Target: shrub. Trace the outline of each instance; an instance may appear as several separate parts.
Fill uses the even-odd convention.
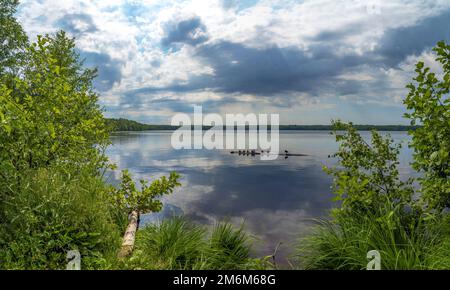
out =
[[[410,145],[414,150],[413,167],[423,174],[418,180],[420,187],[416,190],[412,185],[414,180],[401,181],[397,170],[399,146],[394,144],[390,137],[383,138],[373,130],[371,144],[367,143],[350,124],[335,122],[336,130],[345,129],[343,134],[336,131],[336,141],[340,143],[339,151],[333,156],[338,158],[338,166],[324,169],[334,177],[333,188],[337,201],[341,201],[341,206],[333,210],[331,221],[321,221],[314,234],[301,241],[297,251],[301,266],[308,268],[333,269],[364,269],[367,264],[366,255],[369,250],[380,251],[382,268],[387,269],[450,269],[450,258],[448,254],[450,236],[449,229],[449,201],[450,185],[449,147],[450,133],[449,129],[450,55],[450,46],[440,41],[434,50],[437,60],[443,67],[443,76],[441,80],[421,62],[417,63],[415,82],[408,85],[410,91],[404,102],[409,111],[405,116],[411,119],[411,125],[422,124],[414,131],[410,132],[413,138]]]
[[[86,269],[95,268],[101,268],[111,255],[116,254],[119,245],[122,229],[114,223],[109,205],[103,195],[106,189],[103,182],[100,178],[81,173],[76,175],[65,172],[59,168],[50,167],[26,171],[28,178],[21,189],[3,200],[3,213],[0,230],[1,268],[8,269],[62,269],[66,267],[66,255],[68,250],[78,250],[81,254],[82,268]]]
[[[425,67],[423,62],[417,62],[416,69],[417,76],[413,79],[413,83],[408,84],[409,93],[403,103],[407,106],[408,112],[404,116],[410,119],[411,125],[422,124],[417,130],[409,132],[412,137],[411,147],[414,148],[414,160],[412,164],[415,169],[422,173],[422,177],[418,179],[421,185],[420,191],[422,195],[422,203],[426,210],[430,214],[439,214],[446,208],[450,207],[450,102],[449,95],[450,91],[450,46],[441,40],[433,50],[436,55],[436,62],[440,64],[442,68],[442,75],[441,77],[427,67]]]
[[[366,269],[368,261],[367,253],[372,250],[376,250],[380,253],[382,269],[390,270],[409,269],[450,269],[450,259],[448,255],[450,236],[442,230],[450,227],[448,221],[433,222],[427,221],[406,228],[399,218],[397,213],[390,216],[381,217],[371,214],[355,213],[354,218],[335,220],[317,220],[318,224],[315,228],[313,234],[300,240],[297,248],[299,267],[306,269],[334,269],[357,270]]]

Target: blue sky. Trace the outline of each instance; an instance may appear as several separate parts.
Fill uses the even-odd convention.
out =
[[[427,1],[333,0],[278,1],[270,0],[205,0],[175,1],[135,0],[83,1],[22,0],[17,16],[32,40],[38,34],[53,33],[62,28],[77,39],[77,48],[88,66],[99,66],[99,76],[95,83],[107,117],[123,117],[149,123],[169,123],[173,115],[179,112],[193,113],[193,105],[202,105],[205,113],[279,113],[281,124],[328,124],[332,118],[364,124],[405,124],[402,100],[407,93],[405,86],[411,79],[416,61],[422,60],[439,74],[439,67],[433,60],[431,49],[440,39],[450,41],[450,0]]]

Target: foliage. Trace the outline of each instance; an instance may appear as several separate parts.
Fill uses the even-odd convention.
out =
[[[297,252],[303,267],[325,269],[364,269],[367,264],[366,253],[370,250],[380,251],[382,269],[450,269],[450,259],[448,255],[450,236],[449,194],[450,190],[449,175],[450,124],[449,117],[450,64],[450,46],[440,41],[434,50],[443,69],[443,76],[441,80],[420,61],[416,67],[415,84],[408,84],[410,92],[404,101],[409,111],[405,116],[411,119],[411,126],[420,123],[420,127],[410,133],[412,137],[411,146],[414,150],[413,167],[424,174],[419,178],[420,186],[417,190],[413,185],[413,180],[401,181],[397,167],[398,161],[399,145],[394,145],[391,137],[382,138],[378,132],[373,131],[370,145],[360,136],[352,125],[336,122],[336,130],[345,129],[344,133],[335,132],[337,142],[340,142],[339,151],[333,156],[338,158],[338,167],[324,169],[334,177],[333,190],[341,206],[334,210],[331,221],[322,221],[313,235],[302,240]]]
[[[17,21],[14,16],[18,4],[18,0],[2,0],[0,3],[0,72],[0,78],[2,81],[6,81],[12,77],[17,76],[21,66],[25,60],[25,48],[27,47],[28,41],[27,37],[21,26]]]
[[[107,201],[104,197],[106,188],[102,179],[83,172],[74,175],[56,167],[31,169],[24,172],[28,177],[24,182],[21,188],[2,200],[2,214],[0,230],[0,269],[64,269],[66,264],[66,254],[68,250],[78,250],[82,256],[82,269],[103,268],[103,261],[115,254],[120,244],[122,229],[115,224],[110,213],[111,209]]]
[[[368,261],[367,254],[371,249],[379,251],[381,259],[381,269],[388,270],[411,269],[450,269],[449,249],[450,249],[449,221],[427,221],[421,220],[420,224],[412,224],[406,227],[398,211],[393,214],[381,217],[374,214],[356,214],[345,219],[333,220],[317,220],[318,224],[311,235],[300,240],[297,250],[299,262],[299,266],[303,269],[334,269],[359,270],[366,269]]]
[[[423,173],[423,177],[420,178],[422,195],[429,212],[440,212],[446,207],[450,207],[450,158],[449,154],[450,150],[450,101],[449,97],[450,87],[450,46],[442,41],[433,49],[437,56],[436,61],[441,64],[442,70],[442,75],[440,78],[435,72],[431,72],[429,68],[424,66],[424,62],[418,62],[416,66],[416,71],[417,75],[414,79],[415,82],[408,85],[409,93],[404,102],[409,111],[405,116],[410,119],[412,125],[419,123],[423,126],[411,133],[412,137],[411,147],[414,148],[414,160],[413,167]]]
[[[109,118],[110,119],[106,119],[107,124],[111,131],[135,131],[158,130],[174,130],[178,128],[178,126],[164,125],[152,125],[140,123],[132,120],[129,120],[121,118],[117,119]]]
[[[152,267],[164,269],[194,269],[199,259],[202,259],[202,251],[205,247],[204,235],[206,230],[199,226],[190,224],[185,220],[181,218],[175,218],[171,220],[165,220],[159,225],[151,225],[146,227],[138,232],[135,252],[131,261],[141,258],[141,266],[145,268]]]
[[[74,51],[73,40],[67,39],[64,33],[59,33],[54,37],[39,37],[37,43],[33,43],[28,49],[28,62],[22,77],[14,79],[14,85],[11,89],[3,84],[0,108],[0,151],[1,159],[0,167],[6,180],[11,180],[23,170],[42,167],[57,163],[65,163],[69,162],[80,167],[90,167],[92,173],[105,166],[106,159],[100,149],[108,143],[108,136],[101,111],[97,103],[97,96],[92,90],[92,78],[85,78],[89,71],[72,70],[67,68],[80,66],[79,61]],[[62,51],[69,51],[65,55]]]
[[[106,258],[117,251],[122,230],[114,218],[120,215],[109,203],[106,194],[107,187],[101,177],[101,172],[107,165],[102,149],[108,142],[108,135],[101,110],[97,103],[98,96],[93,91],[92,81],[95,76],[95,70],[85,69],[75,50],[74,40],[60,32],[52,36],[39,36],[36,43],[29,44],[20,24],[13,17],[18,1],[7,0],[0,3],[0,144],[0,267],[10,269],[53,269],[66,268],[66,251],[76,249],[81,252],[83,268],[100,268]]]
[[[75,49],[75,41],[62,31],[54,35],[38,36],[37,42],[29,44],[22,29],[13,16],[18,2],[14,0],[7,0],[0,3],[1,29],[0,78],[0,245],[2,250],[0,254],[1,268],[12,269],[57,269],[66,267],[66,251],[76,249],[82,254],[82,268],[111,268],[120,245],[120,237],[127,222],[127,211],[135,209],[141,211],[158,211],[161,207],[161,202],[155,198],[172,192],[180,177],[175,173],[150,183],[141,180],[141,190],[137,190],[129,174],[126,172],[120,188],[111,190],[102,178],[102,173],[110,166],[103,152],[109,141],[108,130],[93,85],[97,70],[86,68]]]
[[[209,262],[215,265],[220,265],[221,269],[234,269],[235,265],[248,258],[250,254],[250,249],[249,238],[245,233],[242,227],[235,229],[228,223],[217,223],[214,228],[209,242],[210,248],[209,255]]]
[[[219,223],[213,228],[212,233],[208,233],[207,229],[203,226],[192,224],[182,217],[172,217],[174,218],[164,220],[159,224],[155,224],[149,225],[139,231],[138,230],[135,250],[132,257],[125,261],[121,261],[120,268],[124,269],[181,269],[185,270],[194,269],[265,269],[271,267],[270,263],[265,259],[250,258],[251,249],[248,237],[242,229],[234,229],[229,223]]]
[[[355,211],[360,212],[380,211],[386,207],[383,205],[396,205],[401,211],[411,200],[414,192],[411,184],[413,180],[402,181],[399,179],[398,164],[398,156],[400,145],[394,145],[392,140],[388,135],[385,139],[377,131],[372,131],[371,144],[364,140],[357,131],[351,124],[345,124],[338,121],[333,123],[337,130],[345,129],[344,132],[335,131],[336,140],[340,145],[338,152],[332,156],[338,158],[338,165],[333,168],[325,167],[324,170],[334,177],[333,190],[336,196],[334,201],[341,201],[341,207],[334,210],[334,215],[345,214],[351,214]]]
[[[114,205],[128,213],[135,210],[141,213],[152,212],[157,212],[161,210],[162,206],[162,202],[156,198],[172,193],[175,187],[180,186],[178,180],[180,176],[175,172],[170,173],[169,179],[164,176],[159,179],[155,180],[150,184],[145,180],[140,180],[140,190],[137,189],[135,184],[127,170],[123,170],[121,182],[119,188],[113,188],[109,196],[109,197]]]
[[[448,218],[436,216],[432,219],[425,214],[418,199],[412,198],[415,193],[411,178],[406,181],[400,180],[398,169],[398,160],[399,145],[394,145],[390,136],[384,137],[373,130],[370,144],[362,138],[351,125],[336,122],[336,130],[346,129],[343,131],[335,131],[336,139],[340,144],[339,151],[332,156],[339,158],[337,166],[332,168],[325,167],[325,171],[334,176],[333,191],[340,206],[332,210],[332,220],[319,220],[313,234],[301,240],[297,249],[297,256],[300,266],[307,269],[365,269],[368,262],[366,256],[368,251],[375,250],[380,252],[382,269],[444,269],[450,267],[450,258],[445,254],[450,238],[449,232],[444,230],[449,228]]]

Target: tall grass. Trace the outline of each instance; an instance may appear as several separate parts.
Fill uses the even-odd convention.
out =
[[[241,269],[258,268],[263,269],[270,265],[263,260],[251,258],[250,254],[252,250],[249,241],[249,236],[244,232],[242,228],[236,229],[228,223],[219,223],[214,226],[210,233],[206,227],[188,222],[184,217],[175,217],[162,221],[160,224],[150,225],[139,230],[137,234],[135,250],[131,258],[120,263],[119,268],[138,269],[180,269],[184,270],[195,269]]]
[[[213,265],[214,268],[227,269],[234,269],[238,266],[242,266],[248,259],[251,250],[249,236],[244,231],[242,226],[235,230],[230,223],[217,223],[214,227],[209,242],[209,247],[207,252],[209,253],[208,258],[209,265]]]
[[[136,245],[133,257],[131,259],[132,262],[138,262],[137,267],[147,268],[176,269],[193,269],[200,259],[202,261],[202,251],[206,245],[203,239],[205,232],[203,228],[189,223],[185,220],[181,218],[174,218],[169,220],[165,221],[158,225],[151,225],[139,230],[136,239]]]
[[[450,237],[448,230],[450,225],[449,220],[444,218],[438,221],[428,222],[424,220],[406,228],[401,220],[392,216],[380,218],[373,214],[367,213],[339,219],[334,221],[320,220],[312,235],[301,240],[297,249],[297,256],[300,268],[309,269],[347,269],[351,270],[366,269],[368,261],[367,252],[371,250],[377,250],[381,254],[381,269],[450,269],[449,247]]]

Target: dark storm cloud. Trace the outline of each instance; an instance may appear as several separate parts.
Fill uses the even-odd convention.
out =
[[[202,26],[200,19],[195,18],[183,23],[179,22],[165,38],[164,43],[182,42],[196,44],[195,53],[191,56],[213,70],[213,75],[193,75],[186,81],[175,81],[166,87],[145,87],[128,93],[126,103],[135,102],[131,96],[140,95],[139,102],[146,101],[146,96],[155,93],[168,92],[181,93],[208,90],[219,93],[240,94],[250,94],[273,98],[292,93],[305,93],[311,96],[319,96],[326,93],[337,95],[359,95],[363,98],[369,92],[389,90],[390,83],[382,73],[376,82],[367,81],[347,80],[340,77],[345,73],[377,73],[378,68],[395,67],[408,56],[413,54],[417,55],[436,44],[441,39],[450,40],[450,10],[435,16],[424,20],[412,26],[388,30],[384,34],[373,51],[362,54],[350,53],[342,54],[342,51],[348,51],[349,44],[345,37],[357,35],[367,28],[354,26],[341,31],[323,32],[314,38],[307,51],[294,47],[281,47],[274,46],[262,48],[249,47],[244,44],[227,41],[221,41],[198,43],[188,37],[191,31]],[[167,102],[167,106],[184,111],[188,108],[179,108],[177,102]],[[283,103],[273,102],[273,106],[279,106]]]
[[[145,109],[163,110],[165,109],[176,112],[188,113],[192,113],[194,109],[194,103],[189,103],[184,100],[167,97],[160,98],[154,99],[139,96],[135,93],[126,93],[124,98],[122,98],[120,106],[128,106],[134,109],[141,109],[145,107]],[[233,98],[224,98],[220,100],[206,100],[201,102],[203,109],[203,113],[214,113],[218,111],[220,107],[224,105],[229,104],[235,101]],[[152,92],[146,91],[149,96]]]
[[[57,22],[57,26],[66,31],[76,36],[83,33],[92,32],[98,31],[91,16],[87,14],[67,14],[60,18]]]
[[[187,84],[176,81],[165,87],[152,87],[142,88],[131,92],[128,94],[149,94],[162,91],[179,92],[187,92],[206,89],[210,89],[216,92],[231,93],[242,93],[266,96],[272,96],[276,94],[292,92],[307,92],[318,95],[322,90],[317,86],[325,82],[330,81],[345,69],[356,66],[364,62],[359,55],[350,55],[338,57],[334,52],[334,48],[330,46],[317,46],[307,52],[294,48],[280,48],[275,46],[261,49],[247,47],[242,44],[224,41],[213,44],[205,44],[198,47],[194,56],[205,65],[213,69],[215,75],[197,75],[190,78]]]
[[[323,33],[318,36],[316,40],[322,40],[311,46],[307,52],[294,48],[279,48],[275,46],[262,49],[250,48],[238,43],[222,42],[200,46],[196,55],[204,64],[212,67],[215,73],[214,77],[204,81],[205,85],[221,92],[234,93],[247,93],[266,96],[288,92],[304,92],[315,95],[328,91],[343,94],[356,93],[366,87],[362,84],[358,85],[355,81],[346,81],[336,78],[343,73],[360,67],[395,66],[408,56],[414,54],[419,54],[426,49],[432,47],[441,39],[450,40],[450,10],[437,16],[426,19],[413,26],[400,28],[386,31],[375,51],[364,55],[351,54],[341,55],[335,53],[349,44],[341,41],[344,34],[355,35],[362,32],[364,27],[352,27],[340,32]],[[201,85],[197,79],[193,79],[192,85],[196,90]]]
[[[409,55],[417,55],[424,51],[424,49],[435,46],[438,41],[443,40],[450,41],[450,11],[446,11],[438,16],[426,19],[413,26],[399,28],[387,31],[380,41],[376,51],[381,56],[382,56],[386,64],[392,66],[396,65],[405,59]]]
[[[209,83],[216,91],[231,93],[244,93],[268,96],[276,94],[296,91],[301,92],[312,92],[318,89],[317,85],[325,81],[329,81],[344,69],[360,64],[359,56],[351,55],[340,57],[336,56],[332,47],[324,46],[318,46],[311,49],[309,53],[295,48],[280,48],[275,46],[262,49],[250,48],[238,43],[221,42],[216,44],[202,46],[198,51],[196,56],[206,65],[211,66],[215,73],[214,77],[210,78]]]
[[[94,82],[95,88],[100,91],[107,91],[113,87],[114,83],[120,83],[122,76],[122,71],[121,73],[122,66],[121,62],[112,58],[108,54],[104,53],[90,52],[81,51],[80,53],[81,57],[85,59],[86,66],[91,67],[98,67],[98,75]]]
[[[314,42],[320,42],[324,43],[327,42],[337,43],[341,43],[346,41],[346,37],[359,34],[362,32],[363,28],[359,26],[353,24],[347,26],[343,29],[325,30],[321,32],[314,36],[308,38],[308,40],[310,40]]]
[[[166,24],[165,31],[165,37],[162,38],[161,43],[164,46],[169,46],[173,44],[185,43],[191,45],[196,45],[205,41],[208,39],[206,35],[206,27],[201,21],[200,17],[195,17],[174,23],[173,22]]]
[[[177,112],[187,112],[191,113],[193,111],[193,107],[191,104],[175,99],[166,98],[162,99],[157,99],[144,102],[147,106],[147,108],[152,108],[160,110],[163,109],[168,109]],[[136,105],[140,106],[140,104],[139,103],[143,100],[136,100],[135,107]]]
[[[372,53],[366,53],[367,60],[371,59],[369,63],[393,67],[405,60],[407,56],[420,54],[425,50],[435,46],[438,41],[443,40],[450,41],[450,11],[446,11],[436,16],[424,19],[414,25],[387,30],[378,42],[378,44]],[[368,27],[365,28],[361,26],[349,25],[343,29],[324,31],[311,39],[312,41],[322,43],[328,43],[340,46],[347,45],[347,37],[357,35],[365,29],[371,29]]]

